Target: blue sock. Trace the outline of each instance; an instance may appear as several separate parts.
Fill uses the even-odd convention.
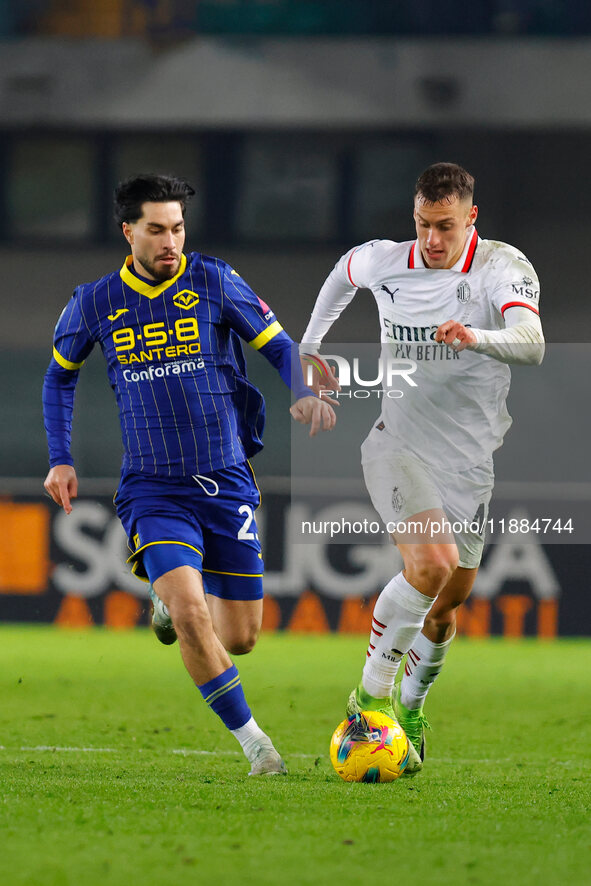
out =
[[[232,666],[218,676],[198,687],[205,701],[222,720],[229,730],[234,730],[245,725],[251,717],[251,711],[246,701],[236,665]]]

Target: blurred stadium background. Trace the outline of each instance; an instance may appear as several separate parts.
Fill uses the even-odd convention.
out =
[[[456,160],[476,175],[480,235],[516,244],[532,259],[542,281],[543,315],[547,341],[572,345],[591,340],[586,263],[591,235],[589,159],[591,152],[591,7],[566,0],[496,0],[487,3],[366,0],[216,0],[5,0],[0,5],[0,259],[3,269],[1,343],[0,617],[7,621],[51,621],[78,626],[94,621],[121,628],[148,621],[143,588],[123,567],[124,541],[110,503],[119,469],[120,441],[116,412],[100,355],[92,356],[81,376],[73,440],[82,496],[68,521],[41,495],[47,457],[39,404],[42,376],[49,359],[53,324],[75,285],[119,267],[126,249],[111,217],[111,192],[118,179],[139,171],[175,172],[188,178],[198,190],[188,214],[188,247],[226,258],[273,308],[294,338],[300,338],[319,287],[340,253],[370,237],[411,238],[411,188],[418,173],[434,160]],[[289,544],[289,396],[262,361],[253,360],[250,368],[268,400],[267,447],[254,463],[265,494],[261,526],[268,570],[265,626],[310,631],[367,631],[369,600],[392,572],[388,554]],[[542,544],[488,551],[479,585],[461,623],[464,633],[552,636],[588,633],[589,546]],[[361,295],[335,328],[332,341],[375,341],[376,312]],[[566,449],[582,431],[555,421],[558,392],[538,410]],[[568,477],[580,505],[588,508],[591,484],[582,476]],[[539,481],[551,470],[542,440],[534,439]]]

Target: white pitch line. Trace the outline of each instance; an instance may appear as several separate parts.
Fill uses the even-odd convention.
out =
[[[89,747],[69,747],[55,746],[42,745],[38,746],[30,747],[23,746],[17,749],[24,752],[42,751],[61,752],[75,752],[98,753],[106,753],[117,752],[117,749],[111,748]],[[7,750],[7,748],[2,747],[2,750]]]
[[[132,751],[143,753],[148,749],[142,748],[118,748],[54,746],[50,745],[24,746],[12,748],[0,745],[0,751],[33,753],[38,752],[95,753],[126,753]],[[433,764],[448,766],[477,766],[486,765],[515,767],[516,763],[513,758],[482,758],[465,760],[433,757]],[[242,757],[241,751],[228,749],[210,750],[184,748],[170,749],[169,753],[182,756],[229,756]],[[569,767],[573,765],[588,767],[590,762],[583,760],[550,761],[549,759],[545,761],[520,760],[520,767],[526,765],[542,765],[544,762],[559,766]],[[287,759],[328,759],[329,754],[321,754],[289,753],[285,755]]]
[[[225,750],[214,751],[195,749],[173,749],[172,753],[176,755],[189,756],[196,755],[213,756],[222,755],[242,756],[241,751]],[[311,754],[296,753],[287,755],[291,758],[315,759],[328,755],[316,754]]]
[[[22,746],[15,748],[10,748],[0,745],[0,751],[25,752],[57,752],[110,753],[125,752],[131,750],[144,753],[145,749],[141,748],[132,749],[126,748],[84,747],[58,746],[47,745],[29,746]],[[180,749],[173,749],[169,752],[176,755],[189,756],[193,755],[214,756],[226,755],[233,756],[242,756],[240,751],[222,749],[212,750],[182,748]],[[323,755],[297,753],[289,755],[294,758],[306,758],[315,759]]]
[[[170,752],[175,755],[188,756],[196,755],[203,756],[216,756],[220,755],[237,756],[241,755],[239,751],[221,749],[216,751],[197,749],[174,749]]]

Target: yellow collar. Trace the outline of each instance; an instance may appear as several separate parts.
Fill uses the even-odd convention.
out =
[[[153,286],[141,280],[129,270],[133,260],[132,255],[127,256],[123,265],[120,271],[120,276],[124,283],[137,292],[150,298],[155,298],[177,281],[180,276],[185,272],[187,263],[186,255],[182,254],[180,265],[177,274],[172,278],[163,282],[159,285]]]

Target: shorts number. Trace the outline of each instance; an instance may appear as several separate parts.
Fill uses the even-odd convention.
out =
[[[253,509],[248,505],[243,505],[238,508],[238,513],[242,515],[246,515],[244,522],[238,532],[237,537],[238,540],[254,540],[258,538],[256,531],[249,531],[250,527],[254,520],[254,516]]]

